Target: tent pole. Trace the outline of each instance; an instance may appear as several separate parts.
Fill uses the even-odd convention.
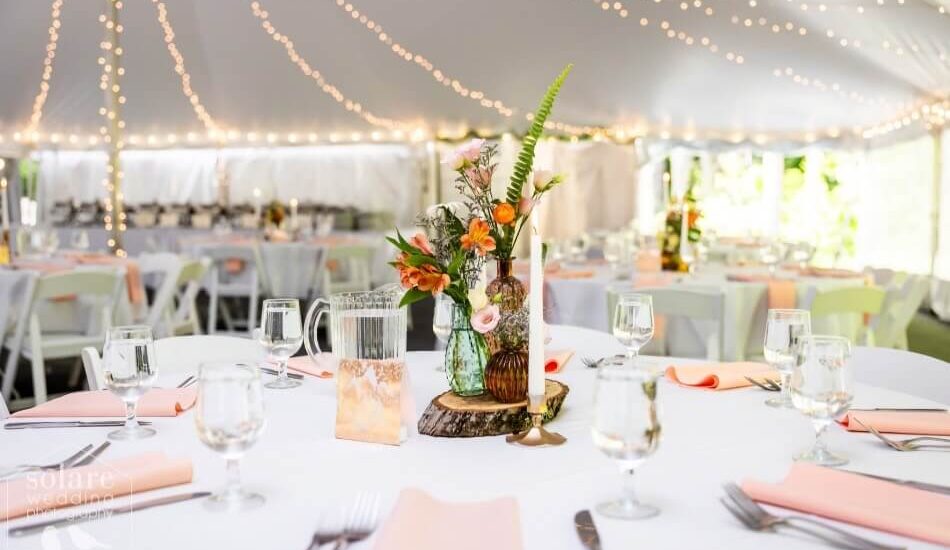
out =
[[[933,182],[931,215],[932,221],[932,243],[930,275],[934,277],[937,258],[938,253],[940,249],[941,207],[943,177],[942,173],[943,169],[943,164],[942,160],[943,152],[943,136],[941,127],[936,127],[932,132],[934,156],[933,161]]]
[[[106,227],[110,232],[108,243],[110,251],[116,256],[125,256],[121,234],[126,224],[121,187],[122,179],[120,153],[123,146],[121,107],[120,70],[121,64],[119,4],[122,0],[109,0],[109,20],[112,24],[107,27],[107,38],[111,45],[106,54],[111,66],[109,85],[106,91],[107,108],[111,115],[107,120],[109,141],[107,173],[108,179],[109,202],[106,206]]]

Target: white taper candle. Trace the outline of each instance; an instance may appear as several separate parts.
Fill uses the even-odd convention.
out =
[[[545,391],[544,370],[544,332],[543,309],[543,246],[540,231],[538,213],[535,208],[531,214],[530,264],[529,329],[528,393],[532,396],[543,396]]]

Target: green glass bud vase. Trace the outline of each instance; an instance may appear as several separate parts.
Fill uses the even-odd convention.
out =
[[[452,307],[453,325],[452,331],[447,342],[445,353],[445,366],[447,378],[451,389],[455,394],[462,396],[474,396],[483,394],[485,390],[485,370],[489,355],[488,348],[483,335],[473,330],[466,309],[454,303]]]

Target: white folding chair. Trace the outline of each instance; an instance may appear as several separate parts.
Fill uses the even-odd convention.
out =
[[[25,346],[15,343],[6,345],[11,353],[4,382],[4,396],[8,395],[6,386],[15,380],[18,355],[22,355],[31,361],[35,402],[39,404],[47,401],[45,360],[80,356],[86,346],[101,348],[105,333],[111,325],[124,279],[124,270],[107,270],[97,269],[76,271],[39,277],[27,302],[28,306],[21,317],[20,324],[28,323],[29,337]],[[46,300],[68,297],[78,300],[89,300],[94,302],[86,332],[44,333],[36,306]],[[14,347],[20,347],[19,354],[13,355]],[[18,327],[18,333],[22,335],[22,329]],[[98,313],[99,320],[94,319]]]
[[[9,417],[9,410],[6,401],[2,395],[0,395],[0,421],[2,421]]]
[[[853,344],[875,345],[875,330],[885,297],[885,290],[875,287],[847,287],[821,291],[814,288],[810,289],[804,301],[811,313],[812,331],[816,334],[832,334],[849,338]]]
[[[268,285],[268,295],[277,298],[290,298],[307,299],[313,294],[318,280],[318,276],[323,269],[325,256],[324,248],[316,245],[304,243],[268,243],[260,245],[260,253],[263,264],[264,276]]]
[[[261,285],[259,274],[260,259],[256,246],[221,245],[201,248],[201,254],[209,258],[212,263],[208,274],[206,286],[209,296],[208,323],[207,334],[215,334],[217,330],[218,311],[220,307],[228,332],[234,333],[236,327],[241,326],[249,336],[256,325],[258,302]],[[224,302],[219,302],[221,297],[240,298],[248,298],[248,317],[241,323],[231,317],[229,310]]]
[[[359,245],[332,246],[328,250],[325,264],[321,291],[324,296],[342,292],[371,291],[371,268],[374,251],[374,247]]]
[[[854,369],[856,381],[913,395],[941,403],[950,406],[950,363],[931,357],[909,351],[867,347],[854,347],[851,361]]]
[[[219,361],[251,364],[255,366],[267,356],[261,345],[255,340],[230,336],[208,335],[166,337],[154,341],[154,348],[160,376],[171,373],[192,374],[197,372],[199,366],[205,362]],[[101,389],[105,387],[104,366],[100,353],[96,348],[90,347],[83,350],[82,354],[84,367],[90,389]]]
[[[926,277],[917,275],[907,275],[903,277],[903,284],[891,284],[886,290],[886,294],[874,330],[874,344],[881,347],[887,347],[908,350],[907,329],[921,305],[929,290],[930,284]]]
[[[716,289],[682,288],[664,288],[639,288],[630,292],[653,296],[653,309],[655,317],[663,317],[667,327],[671,322],[683,320],[713,323],[716,327],[704,338],[700,336],[705,359],[718,360],[724,355],[725,347],[724,294]],[[658,352],[666,355],[670,355],[671,343],[669,336],[672,331],[667,328],[661,342],[654,331],[656,343],[650,342]],[[614,312],[619,294],[611,290],[608,294],[608,326],[612,326]],[[677,355],[683,355],[682,351],[676,350]]]
[[[150,327],[155,335],[160,337],[167,332],[167,327],[161,326],[166,317],[167,310],[173,306],[177,288],[177,282],[183,261],[177,254],[165,252],[157,253],[143,253],[137,259],[144,283],[153,289],[153,295],[142,323]]]
[[[196,260],[184,260],[175,283],[175,287],[177,294],[174,310],[170,307],[165,308],[165,324],[166,330],[162,332],[163,335],[176,336],[190,334],[196,335],[201,334],[200,321],[196,301],[202,282],[212,262],[207,257]]]

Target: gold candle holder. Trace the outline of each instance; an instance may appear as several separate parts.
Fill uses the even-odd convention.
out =
[[[531,420],[531,427],[524,431],[510,435],[506,437],[506,442],[513,445],[517,445],[533,447],[544,446],[557,446],[563,444],[568,440],[559,433],[547,431],[542,425],[543,416],[546,409],[546,400],[545,396],[528,396],[528,410]]]

